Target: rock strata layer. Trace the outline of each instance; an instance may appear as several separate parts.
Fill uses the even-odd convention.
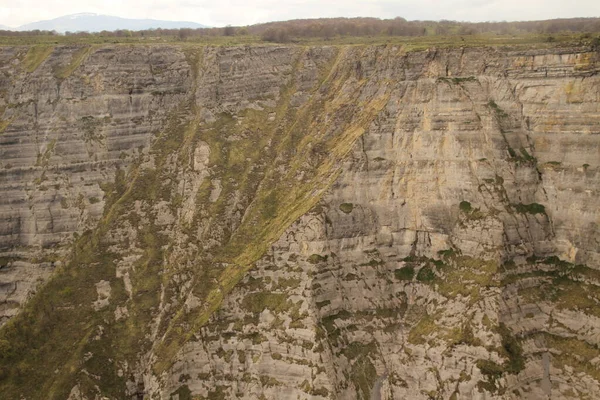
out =
[[[587,46],[535,49],[462,48],[407,52],[396,46],[336,47],[184,47],[158,46],[2,48],[0,57],[0,317],[6,322],[0,342],[7,350],[0,369],[0,388],[14,397],[41,398],[286,399],[423,399],[594,398],[600,396],[600,313],[600,210],[597,199],[600,192],[600,53]],[[78,346],[67,358],[53,357],[64,341]],[[53,374],[35,369],[39,354],[46,355]],[[73,329],[67,335],[55,326],[62,321]],[[39,389],[22,385],[26,373]]]

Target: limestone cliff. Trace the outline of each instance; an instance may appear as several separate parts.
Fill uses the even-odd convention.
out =
[[[600,212],[596,200],[600,190],[600,54],[586,45],[542,48],[458,48],[408,52],[397,46],[310,47],[184,47],[149,46],[1,48],[0,57],[0,262],[0,315],[6,322],[0,333],[0,389],[8,398],[47,399],[143,398],[348,399],[594,398],[600,396],[600,271]]]

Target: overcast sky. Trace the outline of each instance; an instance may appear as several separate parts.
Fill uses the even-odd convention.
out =
[[[76,13],[89,12],[132,18],[144,18],[192,21],[212,26],[239,25],[247,25],[262,22],[303,18],[368,16],[372,17],[389,18],[400,16],[410,20],[421,19],[435,20],[444,19],[467,21],[535,20],[574,17],[600,17],[600,0],[334,0],[71,0],[0,0],[0,24],[15,27],[28,23]]]

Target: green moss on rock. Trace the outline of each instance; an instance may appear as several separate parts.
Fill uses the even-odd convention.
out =
[[[401,268],[394,271],[396,279],[400,280],[404,280],[411,281],[414,277],[415,272],[413,267],[411,266],[407,266],[402,268]]]
[[[293,304],[288,299],[286,294],[267,292],[249,293],[242,301],[242,307],[247,311],[254,313],[259,313],[266,309],[276,312],[282,312],[290,310]]]
[[[312,254],[312,255],[308,257],[307,261],[312,264],[318,264],[322,262],[326,262],[328,258],[328,256],[324,256],[317,254]]]
[[[354,205],[351,203],[342,203],[341,205],[340,203],[339,209],[343,212],[347,214],[351,213],[353,211]]]
[[[525,214],[529,214],[533,215],[537,214],[541,214],[545,215],[546,214],[545,207],[544,205],[536,203],[532,203],[528,204],[518,203],[519,204],[514,204],[513,206],[518,213]]]

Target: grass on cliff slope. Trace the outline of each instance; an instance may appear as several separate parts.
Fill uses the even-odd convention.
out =
[[[237,284],[252,265],[283,232],[294,221],[309,210],[319,199],[324,190],[332,183],[338,173],[340,163],[349,152],[353,144],[387,101],[387,97],[376,97],[363,103],[354,104],[355,111],[350,112],[341,90],[352,71],[352,66],[339,64],[345,55],[343,50],[323,72],[322,85],[329,88],[324,98],[316,95],[314,100],[297,110],[289,108],[289,97],[294,91],[294,83],[283,90],[277,115],[281,118],[280,123],[269,125],[266,112],[260,117],[250,114],[249,122],[255,122],[265,141],[272,137],[275,157],[265,170],[251,204],[241,224],[234,230],[225,245],[216,251],[216,259],[226,267],[216,278],[218,286],[197,285],[195,295],[205,300],[206,308],[194,310],[186,315],[179,313],[170,323],[162,346],[156,350],[160,360],[156,368],[159,372],[167,368],[181,344],[190,339],[193,332],[206,322],[211,314],[217,309],[225,295]],[[219,128],[214,131],[221,135],[211,137],[209,132],[203,137],[211,146],[211,154],[221,154],[222,133],[235,128],[236,123],[221,118]],[[259,151],[251,164],[240,167],[253,169],[264,156]],[[331,118],[327,124],[318,123],[319,118],[325,111]],[[225,170],[225,176],[236,172],[236,162]],[[339,134],[326,138],[325,133],[338,129]],[[357,82],[354,90],[359,92],[364,82]],[[338,74],[332,74],[330,69],[338,69]],[[235,153],[230,152],[229,162]],[[245,178],[240,187],[243,191],[244,185]],[[185,330],[190,324],[194,328]]]
[[[23,61],[23,66],[26,71],[31,73],[35,71],[41,64],[52,52],[54,48],[53,46],[45,45],[37,45],[30,47]]]
[[[75,51],[72,57],[70,62],[66,65],[62,65],[58,67],[53,71],[56,78],[61,80],[69,77],[81,64],[90,53],[92,49],[92,46],[84,46]]]

